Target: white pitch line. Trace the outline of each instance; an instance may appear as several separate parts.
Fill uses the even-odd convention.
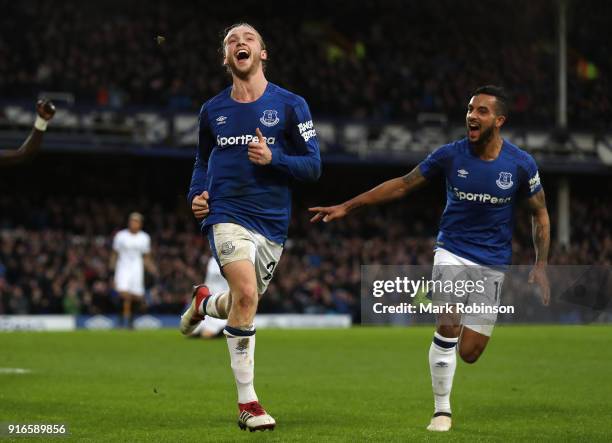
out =
[[[33,372],[29,369],[21,368],[0,368],[0,374],[25,374]]]

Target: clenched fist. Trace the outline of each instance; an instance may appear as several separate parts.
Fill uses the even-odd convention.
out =
[[[37,101],[36,108],[37,114],[42,118],[48,121],[52,119],[55,114],[56,110],[54,104],[50,101],[46,99],[42,99]]]
[[[256,128],[257,142],[250,142],[248,145],[248,157],[250,161],[258,165],[265,165],[269,164],[272,160],[272,153],[266,143],[265,138],[259,128]]]
[[[191,208],[194,215],[197,220],[200,221],[208,216],[210,210],[208,203],[209,195],[207,191],[203,191],[201,194],[197,195],[193,198]]]

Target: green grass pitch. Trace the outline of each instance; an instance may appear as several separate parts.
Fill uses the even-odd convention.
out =
[[[0,373],[0,422],[37,423],[67,423],[73,441],[178,441],[314,441],[387,441],[610,441],[612,437],[612,327],[601,326],[501,326],[496,329],[487,350],[476,365],[458,364],[452,399],[455,426],[450,433],[433,435],[425,430],[433,410],[427,356],[432,328],[355,328],[344,330],[260,330],[257,335],[256,388],[261,401],[278,422],[274,432],[252,433],[240,431],[236,424],[237,413],[235,391],[225,340],[205,341],[184,339],[177,331],[82,331],[67,333],[0,333],[0,367],[31,369],[27,374]]]

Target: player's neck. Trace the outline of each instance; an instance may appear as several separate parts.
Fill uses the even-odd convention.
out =
[[[240,78],[236,76],[233,76],[233,82],[231,96],[235,101],[245,103],[253,102],[260,98],[264,93],[268,84],[268,82],[262,71],[258,71],[257,73],[245,79]]]
[[[473,152],[481,159],[487,161],[491,161],[496,159],[499,155],[501,151],[503,144],[503,138],[498,134],[490,139],[488,143],[480,146],[476,145],[473,146]]]

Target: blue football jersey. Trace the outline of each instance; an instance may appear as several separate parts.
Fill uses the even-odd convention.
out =
[[[307,104],[303,98],[269,82],[264,94],[254,102],[240,103],[231,98],[231,87],[226,89],[203,105],[199,117],[199,139],[188,199],[190,204],[194,197],[205,190],[209,193],[210,214],[200,223],[204,233],[209,226],[219,223],[235,223],[255,231],[275,242],[283,244],[286,239],[291,213],[291,185],[293,180],[316,181],[322,173],[319,146],[311,115]],[[256,128],[260,129],[272,154],[272,163],[263,166],[252,163],[248,158],[248,144],[256,139]]]
[[[512,235],[514,224],[514,214],[516,205],[521,198],[530,197],[542,189],[536,163],[531,155],[505,140],[498,157],[491,161],[482,160],[474,154],[467,139],[463,139],[443,146],[434,151],[419,165],[422,175],[428,179],[442,173],[446,179],[447,201],[441,220],[436,246],[479,264],[495,266],[511,264],[512,252]]]

